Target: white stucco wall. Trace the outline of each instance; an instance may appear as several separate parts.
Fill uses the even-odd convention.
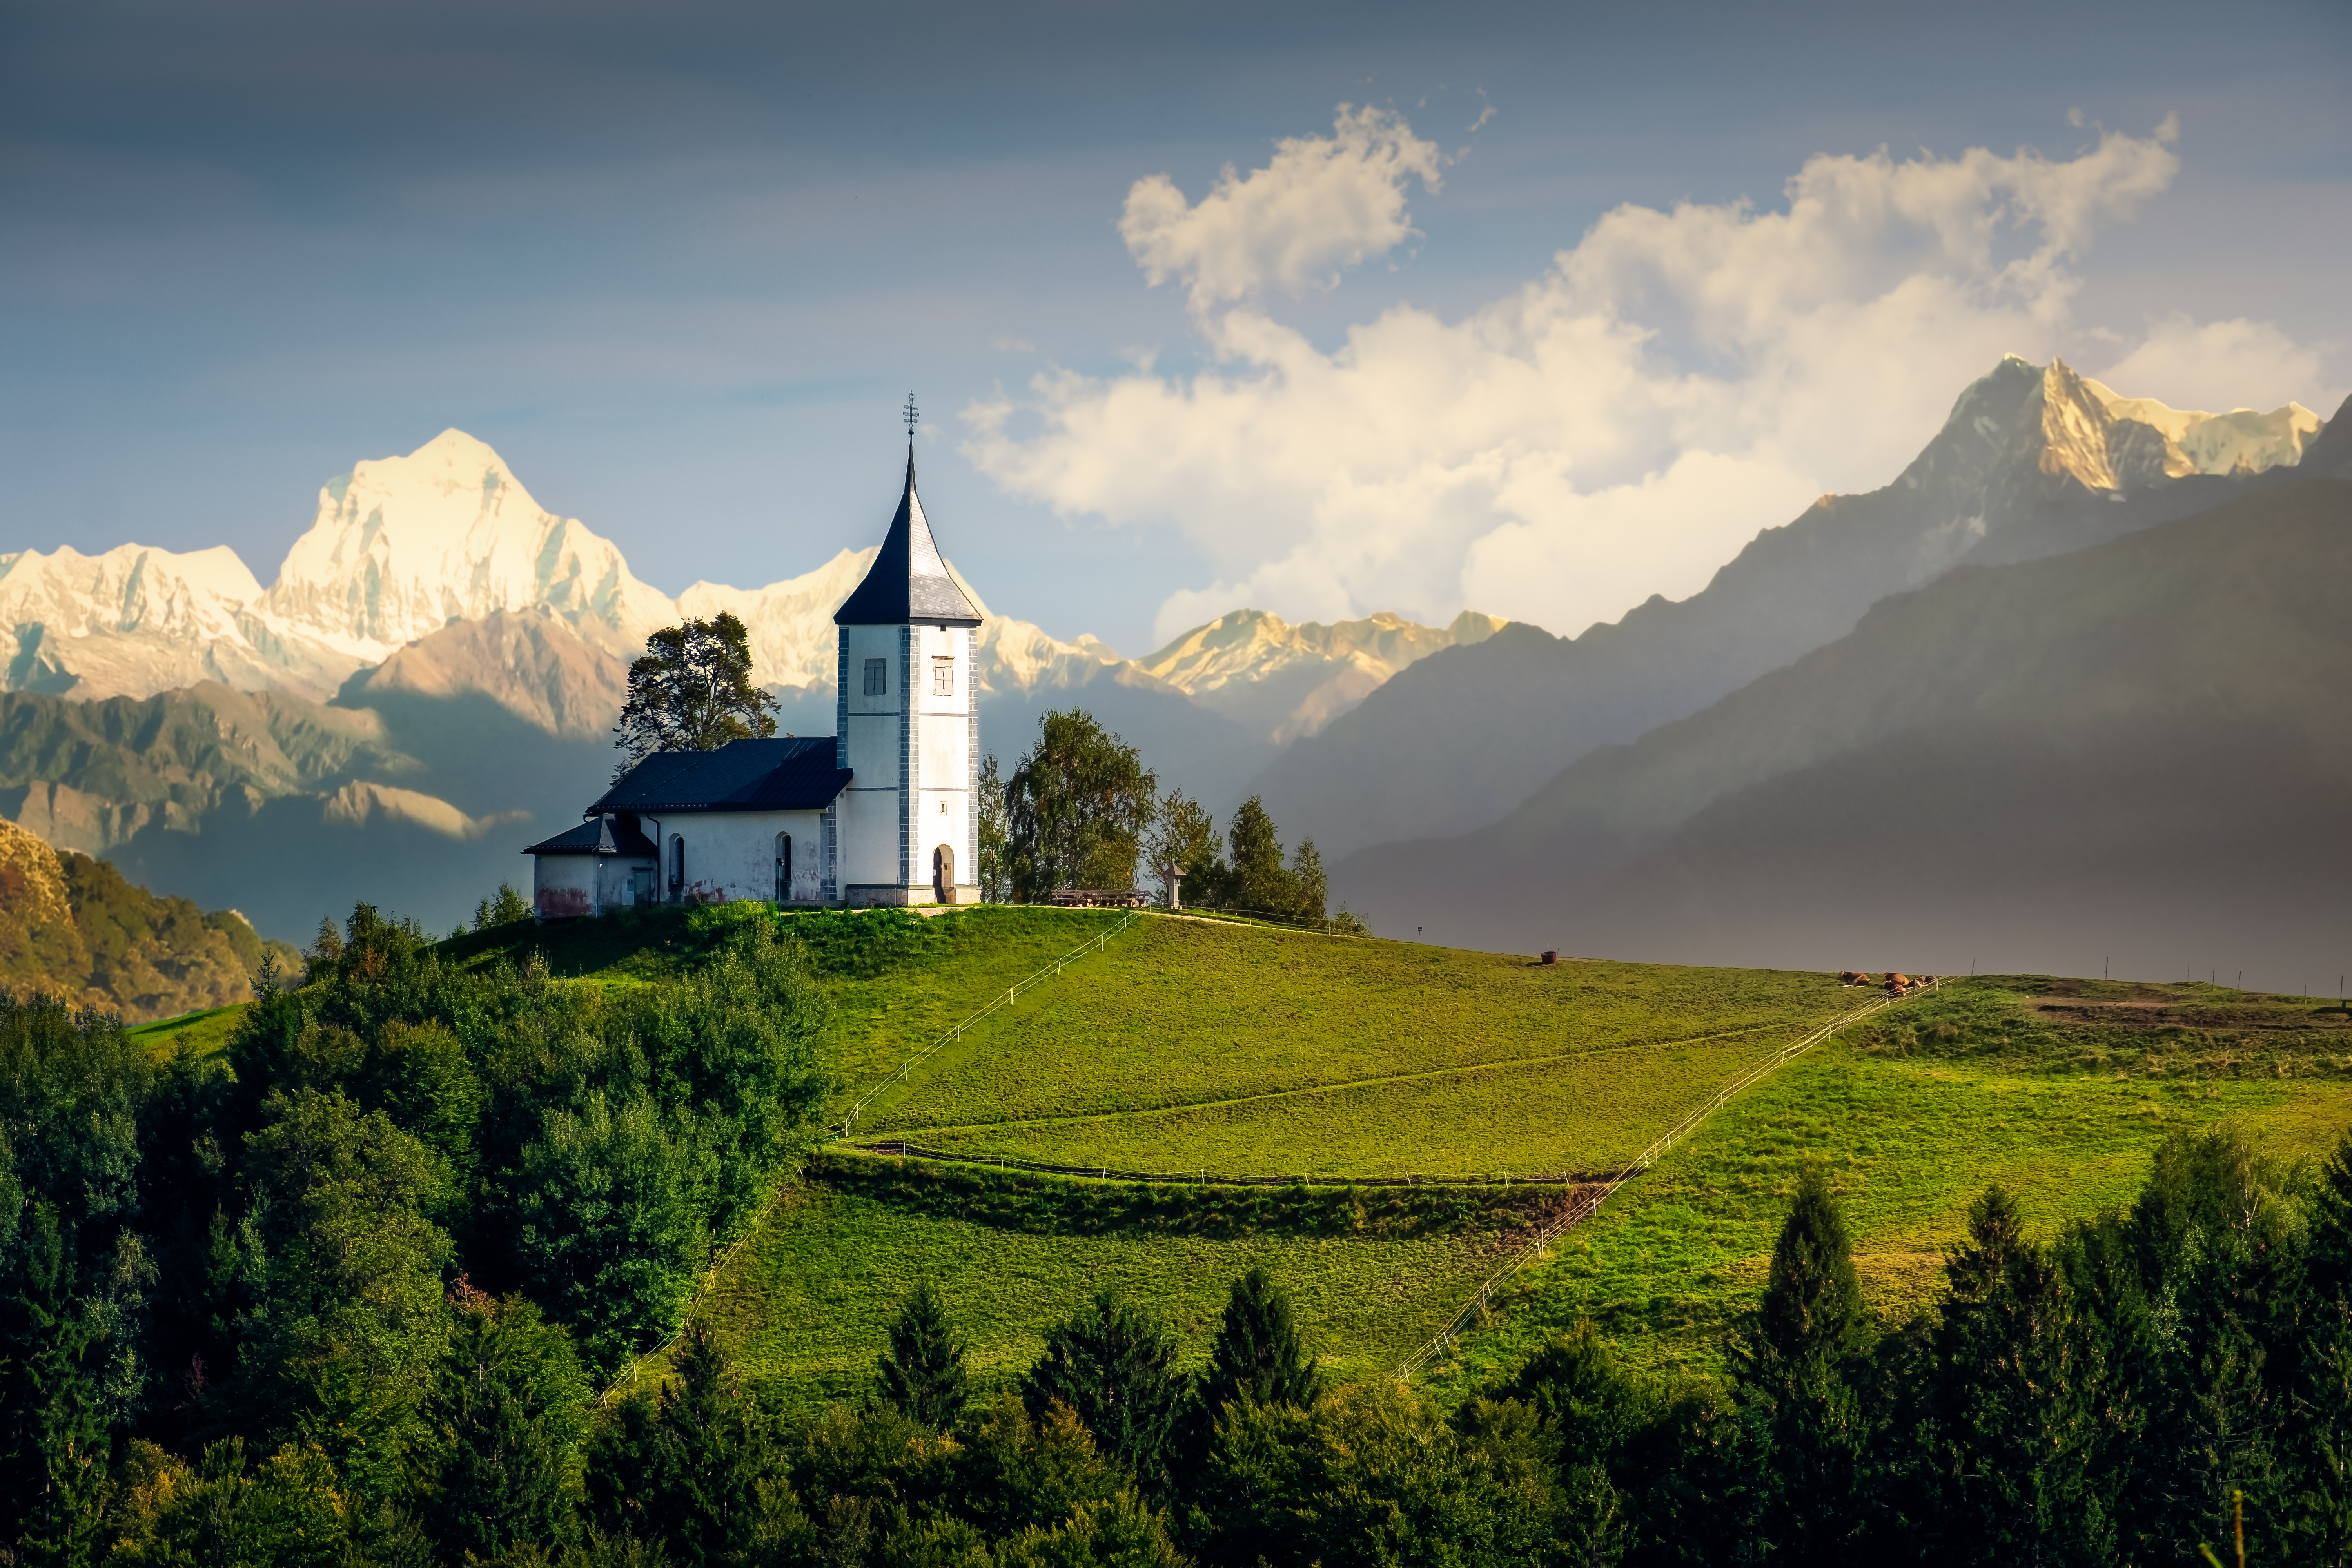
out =
[[[593,892],[597,857],[588,855],[534,855],[534,911],[541,920],[583,916],[594,912]]]
[[[856,626],[840,628],[841,755],[854,776],[837,803],[841,886],[845,896],[855,901],[874,901],[879,890],[903,887],[899,812],[906,730],[907,639],[905,627]],[[869,696],[865,689],[865,663],[869,658],[882,658],[887,679],[884,692]]]
[[[785,812],[675,813],[659,818],[662,856],[657,895],[665,902],[719,902],[775,898],[776,836],[788,833],[793,840],[791,902],[818,902],[823,897],[824,864],[821,814],[814,811]],[[685,877],[682,884],[673,885],[673,839],[684,840]],[[641,826],[651,837],[656,818],[641,819]]]
[[[596,911],[600,913],[633,907],[636,902],[632,873],[641,867],[652,872],[652,861],[613,857],[596,857]],[[657,882],[650,876],[647,879],[647,903],[658,901],[659,890]]]
[[[534,857],[534,910],[540,919],[574,918],[629,907],[635,902],[631,873],[638,867],[650,867],[650,862],[613,856],[566,854]]]
[[[856,903],[927,903],[934,901],[931,853],[940,844],[953,848],[961,902],[977,898],[976,845],[977,706],[972,677],[977,637],[971,628],[920,625],[840,628],[842,761],[856,775],[839,802],[840,890]],[[883,659],[887,689],[869,695],[865,689],[866,662]],[[949,660],[949,690],[935,689],[939,660]]]
[[[969,627],[918,626],[916,632],[917,781],[916,810],[910,826],[909,879],[930,900],[933,849],[943,845],[952,851],[957,888],[970,891],[958,900],[977,900],[976,812],[977,717],[972,668],[976,636]],[[933,673],[941,659],[951,660],[950,690],[938,693]]]

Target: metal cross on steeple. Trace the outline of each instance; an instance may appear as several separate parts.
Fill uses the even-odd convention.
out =
[[[910,441],[919,420],[919,412],[913,394],[910,391],[903,414]]]

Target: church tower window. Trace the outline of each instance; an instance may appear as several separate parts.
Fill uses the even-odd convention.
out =
[[[864,661],[864,693],[868,696],[887,695],[887,659],[882,658],[868,658]]]
[[[952,695],[954,690],[954,659],[950,657],[934,657],[932,663],[933,670],[932,692],[936,695]]]

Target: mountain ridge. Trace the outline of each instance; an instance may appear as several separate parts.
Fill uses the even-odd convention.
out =
[[[871,566],[876,548],[841,549],[813,571],[749,589],[699,580],[674,599],[635,578],[620,549],[579,521],[544,510],[491,447],[452,427],[406,455],[364,461],[320,488],[311,523],[291,544],[267,588],[226,546],[183,553],[129,544],[92,557],[67,549],[0,557],[0,689],[54,693],[79,700],[151,696],[206,682],[351,704],[382,690],[478,692],[555,733],[587,733],[617,714],[625,668],[658,626],[730,612],[746,623],[759,682],[803,706],[822,706],[832,689],[836,654],[831,616]],[[1235,612],[1276,633],[1258,639],[1278,688],[1254,691],[1248,661],[1232,650],[1214,672],[1151,668],[1088,637],[1065,642],[1027,623],[992,615],[959,573],[956,577],[984,612],[980,674],[983,689],[1022,694],[1085,688],[1102,677],[1223,711],[1239,705],[1244,728],[1265,728],[1274,743],[1318,728],[1406,663],[1459,638],[1386,615],[1337,627],[1291,626],[1255,611]],[[559,627],[589,650],[556,649]],[[513,656],[503,687],[491,653]]]
[[[1874,492],[1824,496],[1791,522],[1760,532],[1688,600],[1652,599],[1572,638],[1517,623],[1475,645],[1442,650],[1400,672],[1320,732],[1297,741],[1251,782],[1278,820],[1299,823],[1335,856],[1379,843],[1471,829],[1498,820],[1579,757],[1700,710],[1761,674],[1845,635],[1877,599],[1930,582],[1965,560],[1989,563],[2061,554],[2197,511],[2294,467],[2248,472],[2254,457],[2305,459],[2346,421],[2322,422],[2293,403],[2263,416],[2271,445],[2228,447],[2231,473],[2205,473],[2170,435],[2128,414],[2162,405],[2122,398],[2056,361],[2040,367],[2011,355],[1960,394],[1945,423],[1902,474]],[[2167,411],[2187,434],[2221,416]],[[2083,475],[2122,481],[2122,489],[2095,489]]]
[[[2146,967],[2167,943],[2189,953],[2235,950],[2313,963],[2352,944],[2337,889],[2352,868],[2352,729],[2336,695],[2352,681],[2352,628],[2331,588],[2352,566],[2352,483],[2331,470],[2236,497],[2221,506],[2067,555],[1961,569],[1872,606],[1852,632],[1692,714],[1581,758],[1501,821],[1464,835],[1364,848],[1333,865],[1332,888],[1375,920],[1425,925],[1443,940],[1718,963],[1856,966],[1876,932],[1950,964],[1976,958],[2001,965],[2084,946]]]

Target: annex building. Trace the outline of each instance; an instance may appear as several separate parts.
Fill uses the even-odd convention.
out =
[[[709,752],[660,752],[643,759],[585,809],[583,823],[524,850],[535,858],[534,904],[541,920],[598,914],[621,908],[753,900],[811,905],[904,905],[976,901],[979,727],[974,673],[980,614],[946,569],[919,499],[911,445],[903,495],[874,565],[834,616],[837,630],[837,733],[832,738],[741,739]]]

